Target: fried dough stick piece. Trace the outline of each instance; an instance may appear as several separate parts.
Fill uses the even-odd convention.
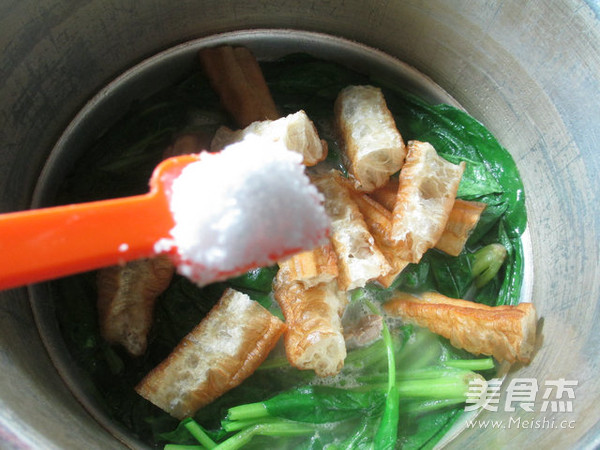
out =
[[[431,144],[417,141],[409,141],[408,146],[408,154],[404,165],[400,173],[398,195],[393,212],[392,239],[398,243],[397,247],[401,258],[416,264],[425,252],[436,244],[445,229],[448,218],[453,206],[458,188],[465,166],[464,161],[457,165],[453,164],[439,156]]]
[[[370,232],[340,173],[335,170],[313,177],[313,182],[324,195],[325,199],[324,206],[331,220],[331,234],[330,238],[338,259],[339,274],[338,279],[339,288],[344,291],[363,286],[369,281],[377,278],[390,272],[391,268],[385,257],[376,244],[373,236]]]
[[[285,318],[287,327],[284,336],[284,343],[287,357],[291,365],[304,370],[314,370],[317,376],[323,377],[336,375],[342,369],[346,354],[346,349],[341,320],[347,302],[345,293],[339,291],[336,282],[321,283],[308,288],[300,282],[283,280],[278,276],[275,283],[274,295],[281,308]]]
[[[399,179],[396,177],[390,177],[387,183],[373,191],[368,193],[369,197],[376,201],[389,211],[392,212],[394,209],[397,199],[399,184]]]
[[[280,284],[284,283],[301,282],[307,289],[321,283],[328,283],[334,281],[338,275],[337,257],[330,242],[311,250],[299,253],[286,260],[279,263],[279,269],[277,275]]]
[[[408,266],[409,262],[403,259],[391,238],[392,222],[392,213],[365,193],[353,191],[352,196],[356,203],[367,225],[373,236],[378,247],[384,255],[391,267],[389,272],[378,277],[377,281],[386,288],[390,286],[397,276]]]
[[[389,315],[423,327],[450,340],[451,344],[476,355],[483,354],[492,356],[500,362],[504,361],[529,363],[533,354],[536,335],[536,312],[533,303],[521,303],[516,306],[497,306],[493,307],[473,302],[450,298],[434,292],[428,292],[417,297],[406,293],[401,293],[384,304],[384,311]]]
[[[447,221],[445,229],[440,238],[435,245],[435,248],[439,249],[452,256],[458,256],[462,251],[471,233],[474,229],[487,205],[481,202],[468,201],[456,199]]]
[[[99,269],[96,276],[96,282],[98,291],[97,306],[99,313],[99,322],[101,335],[108,343],[122,345],[128,353],[135,357],[143,355],[147,347],[147,337],[153,322],[154,307],[158,296],[168,288],[175,271],[175,266],[169,257],[161,256],[154,258],[150,258],[129,262],[123,265]],[[204,137],[193,134],[186,134],[177,138],[174,143],[165,150],[163,157],[167,157],[196,152],[200,151],[206,143]]]
[[[97,271],[98,298],[97,303],[101,336],[110,344],[120,344],[133,356],[141,356],[147,349],[147,336],[152,325],[155,300],[169,285],[175,269],[169,257],[162,256],[158,257],[133,261],[123,266],[113,266]]]
[[[336,279],[338,275],[337,257],[331,243],[329,243],[309,251],[299,253],[284,261],[280,262],[274,285],[274,297],[279,304],[286,320],[287,328],[284,335],[284,344],[287,358],[292,365],[300,369],[313,370],[319,376],[329,376],[337,374],[343,366],[346,352],[341,320],[347,301],[345,294],[338,290]]]
[[[279,119],[279,114],[257,61],[249,49],[242,47],[220,46],[199,50],[199,56],[200,62],[204,71],[207,76],[212,87],[218,94],[224,107],[232,116],[239,127],[243,128],[256,121]]]
[[[470,235],[475,228],[487,204],[482,202],[462,200],[457,198],[454,203],[443,232],[434,247],[453,256],[458,256],[462,251]],[[399,183],[398,178],[391,178],[388,183],[375,191],[369,194],[369,197],[379,203],[388,211],[393,211],[396,202]]]
[[[232,289],[227,289],[221,298],[208,314],[177,346],[170,355],[148,374],[135,388],[139,394],[177,419],[181,419],[191,416],[199,409],[240,384],[256,370],[276,344],[285,328],[285,324],[256,302],[250,299],[247,295]]]
[[[388,108],[381,90],[372,86],[349,86],[340,91],[334,106],[336,132],[349,167],[349,171],[357,189],[370,192],[386,183],[390,175],[400,170],[406,155],[406,150],[403,139],[396,127],[394,119]]]
[[[313,166],[322,161],[326,158],[328,149],[327,142],[319,138],[316,127],[303,110],[297,112],[275,120],[258,121],[253,123],[241,130],[234,131],[224,126],[218,129],[211,143],[211,150],[219,150],[230,144],[243,140],[247,135],[252,134],[266,137],[274,141],[282,141],[289,150],[297,152],[303,155],[303,163],[307,166]]]

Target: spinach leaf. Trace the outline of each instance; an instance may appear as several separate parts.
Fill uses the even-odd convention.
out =
[[[315,385],[301,387],[285,392],[263,402],[270,415],[303,422],[318,423],[336,422],[363,414],[369,414],[373,411],[381,408],[384,400],[383,392],[379,391],[356,392],[332,387]]]
[[[270,267],[265,267],[253,269],[242,275],[228,280],[229,285],[237,289],[246,289],[266,293],[271,292],[272,288],[273,280],[277,272],[277,266],[268,266]]]

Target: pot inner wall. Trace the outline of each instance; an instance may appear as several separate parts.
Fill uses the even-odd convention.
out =
[[[260,60],[272,60],[291,53],[301,52],[339,63],[364,74],[374,76],[384,84],[392,84],[411,92],[431,103],[446,103],[460,108],[459,104],[446,92],[429,78],[406,64],[372,48],[353,42],[323,34],[288,30],[274,30],[266,29],[222,34],[187,42],[148,59],[117,78],[93,98],[79,113],[65,131],[50,154],[37,185],[32,207],[41,207],[55,204],[58,188],[97,137],[117,120],[132,102],[145,97],[175,82],[183,74],[198,70],[196,55],[200,48],[224,44],[248,46]],[[31,302],[36,322],[45,345],[57,370],[74,395],[96,420],[127,446],[140,449],[145,446],[126,429],[112,421],[101,405],[101,401],[90,394],[90,390],[82,381],[83,377],[66,347],[56,317],[55,291],[49,282],[30,287]],[[521,301],[530,300],[533,272],[528,231],[523,235],[525,272]],[[462,424],[457,424],[446,436],[452,436],[462,428]]]

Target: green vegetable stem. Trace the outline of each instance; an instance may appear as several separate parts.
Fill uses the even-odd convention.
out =
[[[507,254],[506,248],[501,244],[490,244],[476,251],[473,255],[472,273],[474,277],[474,283],[477,288],[481,288],[494,278],[500,269],[506,258]]]
[[[340,388],[316,385],[297,388],[284,392],[264,401],[260,402],[242,405],[230,408],[226,417],[227,421],[244,421],[262,419],[270,417],[275,417],[302,422],[319,424],[340,421],[363,414],[370,414],[373,410],[381,407],[384,395],[382,391],[372,389],[365,392],[357,392]]]
[[[258,435],[267,436],[295,436],[311,434],[315,432],[315,427],[310,425],[296,422],[290,422],[283,420],[278,420],[254,425],[243,430],[224,441],[214,448],[216,450],[236,450],[250,442],[253,437]]]
[[[375,435],[374,446],[375,450],[384,449],[392,449],[395,447],[398,433],[399,411],[399,390],[396,381],[396,367],[393,340],[387,324],[384,319],[383,323],[382,334],[386,349],[388,368],[388,378],[384,412],[380,423]],[[367,306],[375,315],[380,313],[371,301],[364,299]]]
[[[185,427],[190,433],[201,445],[207,449],[214,449],[217,445],[208,435],[204,429],[196,422],[192,418],[187,418],[182,422]]]

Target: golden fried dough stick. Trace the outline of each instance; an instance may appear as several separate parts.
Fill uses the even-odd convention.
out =
[[[302,154],[305,166],[313,166],[322,161],[326,158],[328,149],[327,142],[319,138],[316,127],[303,110],[297,112],[276,120],[256,121],[241,130],[234,131],[224,126],[218,129],[211,143],[211,150],[219,150],[230,144],[241,141],[247,136],[252,134],[271,139],[276,142],[282,141],[289,150]]]
[[[392,220],[392,213],[372,198],[365,193],[353,191],[352,196],[364,218],[367,225],[375,240],[376,244],[383,254],[392,268],[389,272],[378,277],[377,281],[385,287],[389,287],[396,278],[404,269],[410,263],[401,257],[395,243],[391,240]]]
[[[438,293],[428,292],[418,296],[402,293],[385,303],[383,307],[386,314],[423,327],[450,340],[451,344],[476,355],[481,354],[490,355],[500,361],[529,363],[533,354],[536,335],[536,312],[533,303],[522,303],[516,306],[497,306],[493,307],[473,302],[446,297]]]
[[[392,213],[381,204],[365,193],[354,190],[350,188],[350,192],[354,201],[355,201],[358,206],[361,213],[373,235],[381,241],[389,245],[395,244],[391,238],[392,228]]]
[[[241,383],[256,370],[274,347],[285,328],[285,324],[256,302],[250,299],[247,295],[228,288],[219,301],[202,321],[180,342],[170,355],[148,374],[136,387],[136,391],[142,396],[174,417],[181,419],[191,416],[199,409]]]
[[[417,141],[409,141],[408,146],[408,154],[404,165],[400,173],[398,195],[393,212],[392,237],[398,244],[398,249],[402,258],[410,262],[417,263],[425,252],[436,244],[444,230],[450,213],[452,209],[465,165],[464,161],[457,165],[453,164],[439,156],[431,144]]]
[[[369,197],[370,197],[391,212],[393,211],[397,200],[399,184],[399,179],[396,177],[390,177],[388,182],[382,186],[372,192],[368,193]]]
[[[452,256],[458,256],[462,251],[469,236],[479,221],[482,213],[487,205],[481,202],[465,201],[466,200],[456,199],[447,221],[446,226],[440,238],[435,245],[436,248],[445,252]]]
[[[488,204],[481,202],[469,201],[456,198],[454,203],[443,232],[434,247],[453,256],[458,256],[461,252],[470,234],[478,223],[482,213]],[[372,199],[378,202],[388,210],[393,211],[397,198],[397,193],[400,181],[396,178],[390,178],[389,182],[380,188],[369,194]]]
[[[112,266],[98,271],[96,278],[98,292],[97,305],[99,316],[100,331],[103,338],[111,344],[121,344],[132,356],[141,356],[146,350],[148,333],[152,325],[155,300],[168,287],[174,273],[175,268],[170,259],[164,255],[155,258],[136,260],[122,266]]]
[[[337,257],[330,242],[314,249],[299,253],[284,261],[280,261],[277,277],[283,283],[299,282],[307,288],[314,286],[321,283],[327,283],[335,280],[338,275]]]
[[[391,247],[381,246],[381,250],[386,257],[392,268],[388,273],[381,276],[377,278],[378,283],[387,288],[391,286],[394,281],[398,276],[409,264],[409,262],[403,259],[395,252],[395,248]]]
[[[314,370],[317,376],[323,377],[335,375],[342,369],[346,353],[346,349],[341,322],[341,318],[347,302],[345,293],[339,291],[336,282],[322,283],[308,288],[298,282],[287,282],[278,276],[275,284],[274,295],[280,306],[285,317],[287,328],[284,335],[284,340],[286,355],[291,365],[304,370]]]
[[[279,114],[273,100],[256,59],[248,49],[242,47],[221,46],[199,50],[199,57],[202,67],[212,86],[219,96],[224,107],[232,116],[237,124],[242,128],[256,121],[277,119]]]
[[[402,166],[406,153],[404,142],[396,127],[394,119],[388,108],[383,95],[380,89],[372,86],[348,86],[340,92],[334,104],[335,126],[343,154],[348,163],[350,174],[359,190],[370,192],[386,183],[390,175],[398,171]]]
[[[275,119],[280,116],[271,94],[259,64],[256,58],[248,48],[244,47],[234,47],[234,53],[237,63],[241,68],[248,82],[252,87],[260,98],[262,106],[261,110],[265,113],[265,119]]]
[[[324,206],[331,220],[331,241],[337,256],[339,269],[338,282],[340,289],[344,291],[363,286],[369,281],[377,278],[390,272],[391,268],[385,257],[377,246],[358,207],[354,201],[341,174],[334,170],[324,174],[313,177],[313,182],[324,195],[325,199]]]

